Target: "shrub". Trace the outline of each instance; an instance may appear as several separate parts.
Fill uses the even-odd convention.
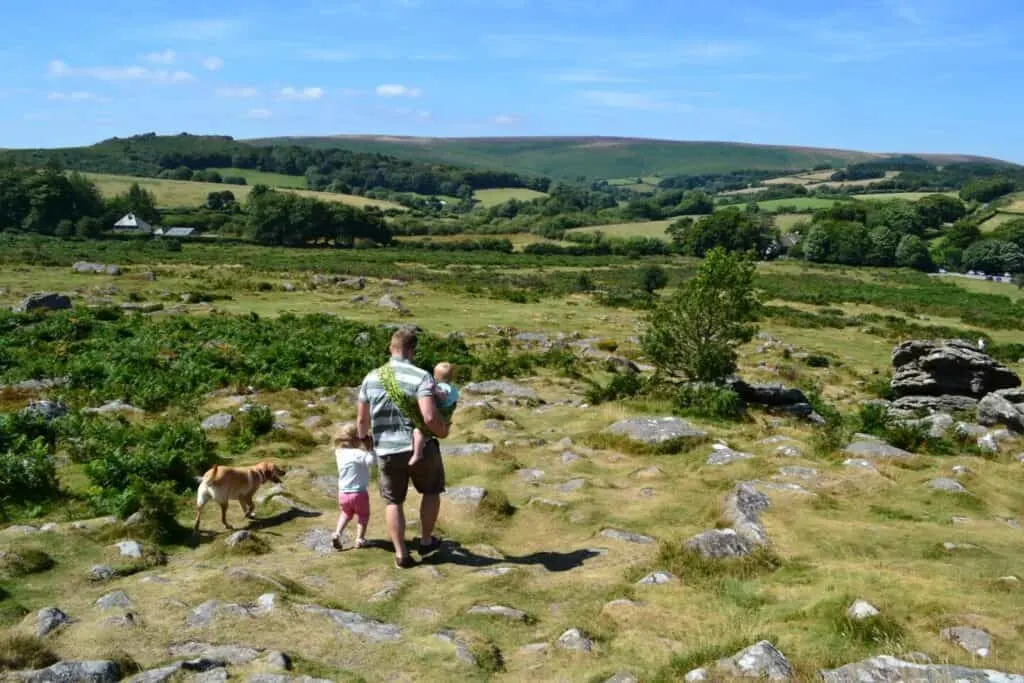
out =
[[[674,405],[677,411],[683,415],[700,418],[734,420],[742,418],[745,413],[745,404],[736,392],[729,388],[706,384],[685,384],[680,387],[674,398]]]
[[[640,394],[647,388],[648,382],[644,377],[634,374],[627,374],[613,376],[608,384],[603,386],[595,382],[586,389],[586,402],[596,405],[606,402],[635,397]]]
[[[39,637],[13,633],[0,638],[0,670],[7,670],[12,671],[45,668],[59,661],[59,657],[48,648]]]
[[[0,415],[0,512],[7,514],[7,507],[49,501],[59,494],[59,483],[51,452],[54,439],[53,431],[44,420],[24,415]]]
[[[601,339],[596,344],[597,348],[603,351],[609,352],[613,352],[617,350],[618,346],[618,342],[613,339]]]
[[[54,559],[46,553],[37,549],[28,548],[7,552],[0,560],[0,571],[6,578],[15,578],[50,570],[55,564]]]

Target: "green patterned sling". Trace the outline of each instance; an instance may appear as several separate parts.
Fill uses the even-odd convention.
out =
[[[417,400],[402,391],[394,371],[389,363],[378,369],[379,378],[389,398],[409,420],[413,423],[414,427],[422,431],[426,436],[437,438],[429,429],[424,422]]]

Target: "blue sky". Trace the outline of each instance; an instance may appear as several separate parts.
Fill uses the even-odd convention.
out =
[[[267,135],[365,133],[453,136],[532,135],[614,135],[823,146],[882,151],[977,153],[1024,162],[1024,38],[1024,4],[1017,0],[761,0],[722,0],[713,3],[637,0],[225,0],[216,2],[144,0],[5,2],[0,61],[0,147],[77,145],[146,131],[222,133],[241,138]]]

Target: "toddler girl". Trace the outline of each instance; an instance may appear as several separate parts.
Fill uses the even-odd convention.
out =
[[[332,535],[332,544],[338,551],[342,549],[341,534],[353,516],[357,518],[357,538],[354,547],[361,548],[366,544],[365,535],[370,513],[370,504],[368,491],[369,479],[369,467],[375,463],[375,456],[359,441],[357,426],[353,421],[342,425],[334,439],[336,461],[338,470],[339,498],[340,513],[335,531]]]

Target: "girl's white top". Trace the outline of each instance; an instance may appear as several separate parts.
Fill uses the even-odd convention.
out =
[[[335,454],[338,470],[339,493],[347,493],[367,491],[369,483],[369,467],[375,463],[375,455],[362,449],[354,448],[336,448]]]

